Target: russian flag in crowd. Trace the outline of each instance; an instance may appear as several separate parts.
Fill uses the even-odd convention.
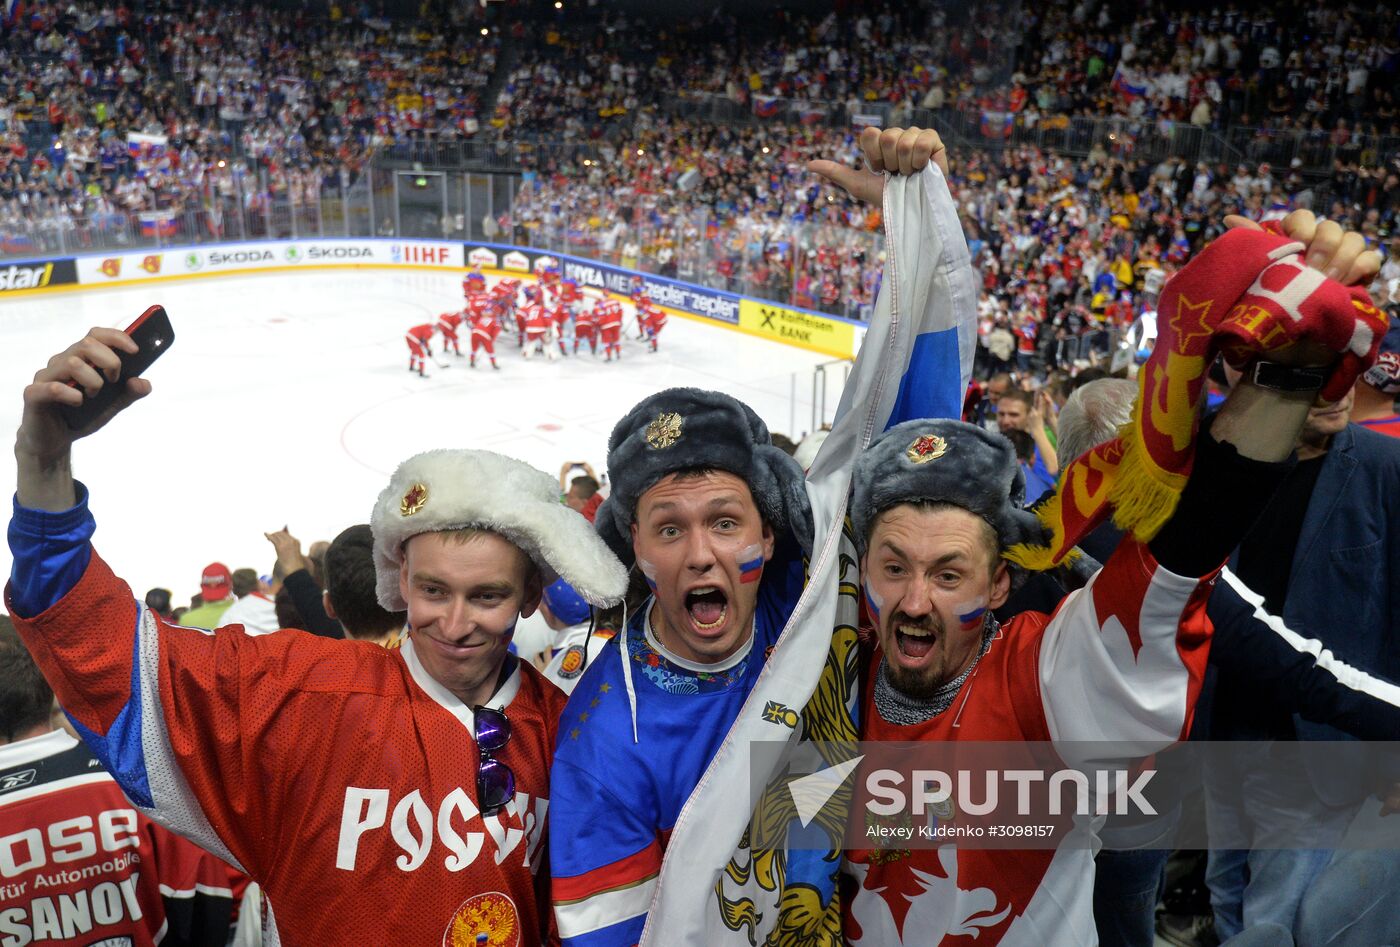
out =
[[[1145,80],[1132,68],[1118,65],[1111,83],[1111,87],[1120,94],[1129,97],[1139,97],[1146,94],[1147,88]]]
[[[137,216],[140,224],[140,232],[143,237],[173,237],[177,231],[177,224],[170,214],[141,214]]]
[[[982,111],[980,119],[980,131],[983,138],[1004,139],[1009,138],[1014,122],[1014,113],[998,111]]]
[[[781,99],[771,96],[755,96],[753,102],[753,110],[756,115],[763,118],[770,118],[776,116],[779,112],[781,108]]]
[[[136,176],[142,177],[165,156],[168,140],[165,135],[155,135],[132,132],[127,135],[128,154],[135,168]]]
[[[799,111],[799,120],[802,125],[812,125],[817,124],[824,120],[827,114],[825,110],[821,108],[805,107]]]
[[[24,5],[23,0],[4,0],[3,13],[3,26],[10,27],[23,15]]]

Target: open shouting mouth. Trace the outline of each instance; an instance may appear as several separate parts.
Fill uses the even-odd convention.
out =
[[[921,660],[927,656],[936,643],[936,634],[934,630],[920,625],[906,624],[900,624],[895,627],[897,646],[902,656],[917,660]]]
[[[685,608],[694,627],[701,632],[711,632],[717,630],[724,624],[728,611],[728,599],[725,593],[717,587],[707,586],[690,590],[685,597]]]

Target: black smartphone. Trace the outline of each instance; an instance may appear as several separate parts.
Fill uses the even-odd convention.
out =
[[[124,389],[128,379],[140,376],[170,347],[174,339],[174,332],[166,312],[161,305],[153,305],[125,330],[139,348],[136,353],[118,352],[121,366],[119,379],[115,382],[106,381],[95,396],[87,396],[80,406],[61,406],[60,411],[71,430],[82,430],[106,410]]]

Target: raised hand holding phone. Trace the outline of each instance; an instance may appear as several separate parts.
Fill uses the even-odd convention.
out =
[[[76,501],[71,470],[71,446],[73,441],[97,431],[127,406],[149,393],[152,385],[139,375],[169,346],[174,336],[162,307],[151,307],[130,328],[139,338],[115,328],[93,328],[85,337],[50,359],[25,389],[22,421],[16,436],[17,494],[22,507],[59,512],[72,507]]]
[[[125,334],[136,346],[136,351],[118,350],[119,369],[115,378],[108,372],[106,378],[112,384],[103,384],[95,390],[81,385],[86,395],[80,405],[62,405],[62,413],[70,429],[81,434],[86,432],[116,401],[125,390],[127,380],[141,376],[174,341],[174,332],[163,306],[153,305],[125,330]]]

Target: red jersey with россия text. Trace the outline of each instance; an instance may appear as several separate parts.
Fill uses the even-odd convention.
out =
[[[496,756],[516,774],[516,797],[500,812],[484,818],[477,807],[473,712],[428,675],[414,653],[411,634],[399,649],[387,650],[368,642],[323,639],[292,630],[253,638],[234,627],[208,632],[167,624],[141,605],[94,551],[82,579],[56,604],[35,618],[13,620],[70,714],[106,752],[110,765],[138,808],[247,872],[264,887],[271,909],[267,935],[269,944],[388,943],[429,947],[487,944],[520,947],[555,940],[549,906],[544,827],[548,804],[548,771],[564,696],[532,668],[520,663],[489,704],[503,709],[512,727],[510,741]]]

